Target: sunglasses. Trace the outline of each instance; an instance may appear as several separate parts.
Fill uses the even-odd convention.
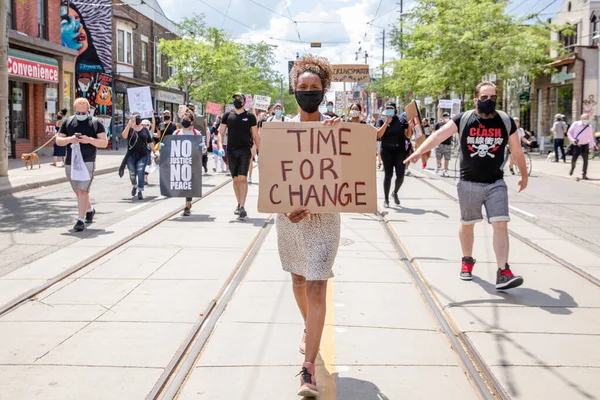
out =
[[[83,116],[84,115],[88,115],[89,113],[88,111],[82,112],[77,112],[76,110],[75,115]]]
[[[486,100],[490,99],[495,102],[497,101],[497,95],[487,96],[488,95],[483,95],[478,99],[482,101],[488,101]]]

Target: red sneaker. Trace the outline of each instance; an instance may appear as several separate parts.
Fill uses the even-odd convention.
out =
[[[522,285],[524,281],[521,276],[515,276],[510,269],[509,264],[505,264],[505,269],[497,269],[497,275],[496,290],[504,290],[514,288]]]
[[[301,378],[301,384],[297,394],[304,397],[314,398],[318,397],[318,390],[316,385],[315,372],[315,364],[308,362],[304,362],[302,367],[302,371],[298,374]]]
[[[471,257],[463,257],[462,260],[462,266],[460,275],[460,279],[469,281],[472,280],[472,273],[476,260]]]
[[[427,165],[428,164],[424,163],[422,165],[422,169],[426,169]]]

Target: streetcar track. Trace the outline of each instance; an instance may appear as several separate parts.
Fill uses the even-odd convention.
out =
[[[1,317],[35,297],[37,295],[63,281],[70,276],[78,272],[87,267],[96,261],[101,259],[152,229],[182,212],[184,207],[178,207],[175,211],[161,217],[147,225],[137,230],[131,234],[82,261],[78,263],[40,285],[18,296],[0,307],[0,317]],[[231,183],[233,179],[229,178],[220,184],[214,187],[204,194],[203,197],[196,199],[193,204],[197,203]]]

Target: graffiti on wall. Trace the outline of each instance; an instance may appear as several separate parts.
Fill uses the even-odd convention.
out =
[[[61,37],[62,45],[78,51],[75,64],[76,98],[85,97],[89,102],[94,110],[94,114],[110,126],[113,105],[112,84],[112,13],[111,0],[97,0],[86,2],[68,2],[63,0],[61,6]]]
[[[583,100],[583,113],[589,114],[590,116],[594,116],[596,113],[596,107],[597,103],[594,95],[589,95],[588,98]]]

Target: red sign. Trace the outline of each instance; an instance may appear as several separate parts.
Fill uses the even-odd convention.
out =
[[[206,109],[206,113],[216,115],[220,115],[222,112],[222,105],[220,104],[209,102],[207,102]]]
[[[57,127],[53,124],[46,124],[45,135],[48,136],[52,136],[56,134],[57,133],[56,128]]]
[[[8,66],[9,74],[16,76],[41,80],[58,83],[59,81],[59,72],[58,67],[40,62],[28,60],[12,56],[8,56]]]

